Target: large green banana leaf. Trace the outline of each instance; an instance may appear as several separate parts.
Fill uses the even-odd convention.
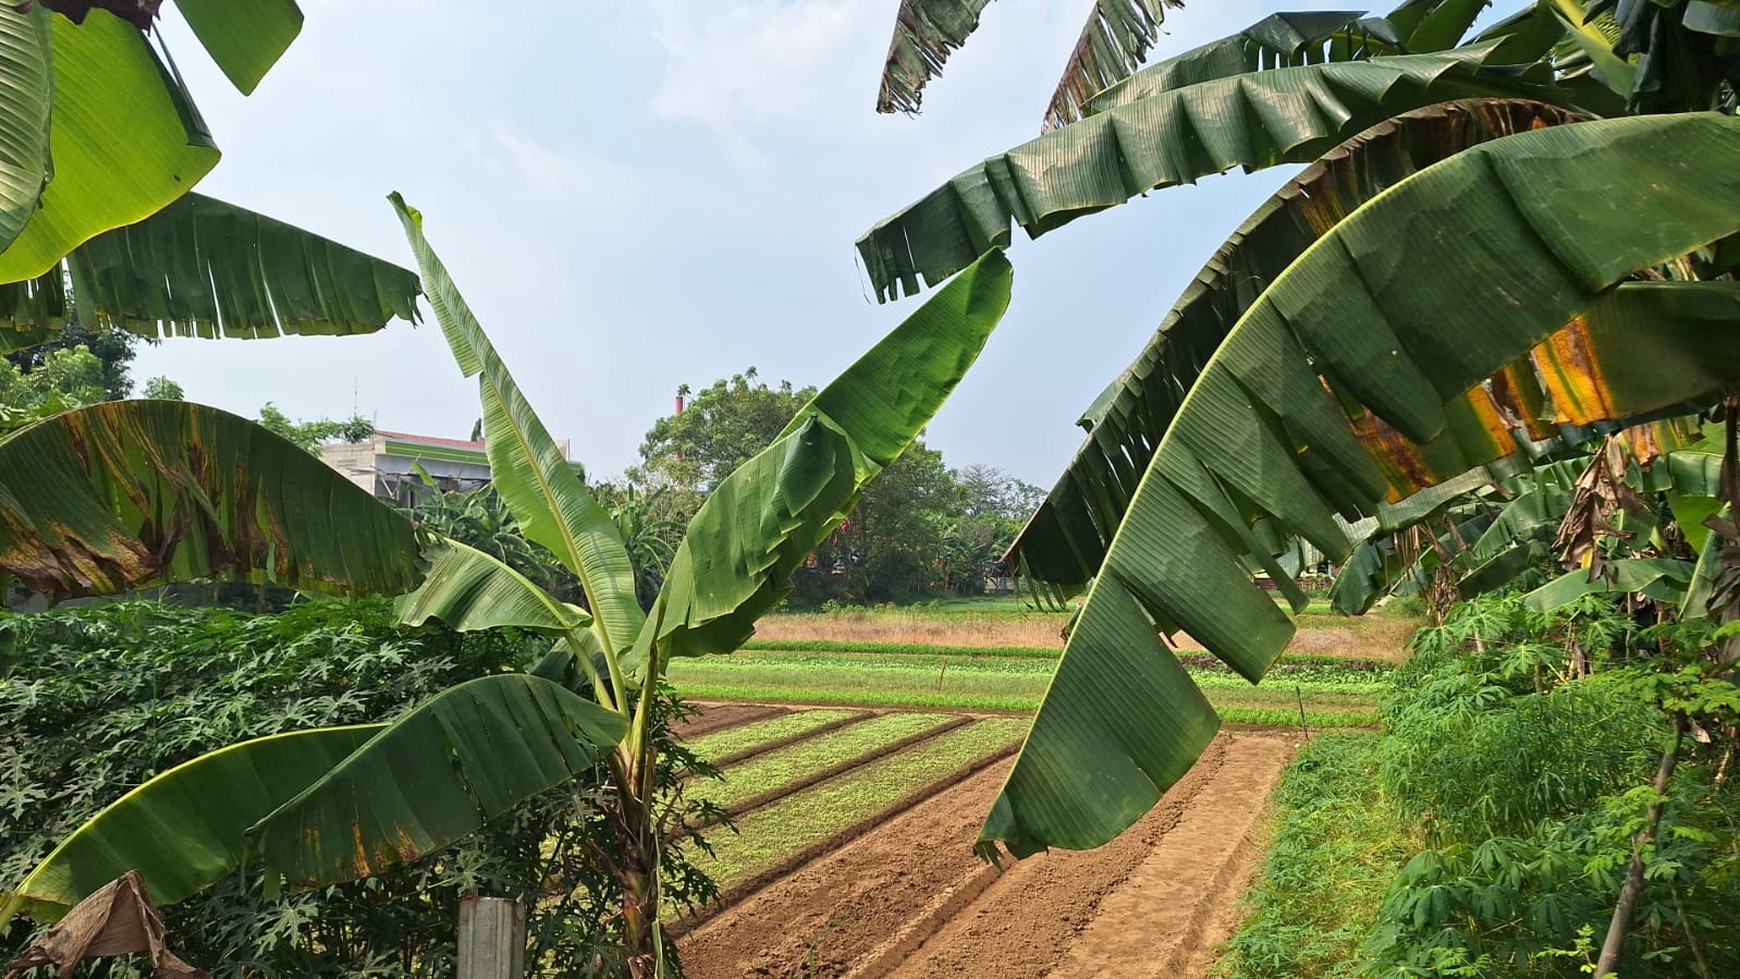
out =
[[[1398,44],[1378,36],[1359,38],[1363,9],[1273,13],[1239,32],[1162,60],[1100,89],[1081,104],[1082,114],[1095,113],[1170,90],[1222,78],[1282,67],[1296,67],[1307,62],[1307,51],[1339,37],[1346,39],[1339,56],[1329,60],[1345,61],[1400,53]]]
[[[394,316],[414,322],[419,285],[416,273],[263,215],[191,192],[141,221],[91,238],[41,278],[0,285],[0,349],[23,346],[65,325],[75,298],[82,322],[124,329],[147,337],[180,336],[255,338],[288,335],[342,335],[375,332]]]
[[[579,577],[595,622],[595,629],[607,656],[615,657],[632,646],[646,617],[637,601],[634,571],[617,527],[574,472],[506,368],[423,233],[421,215],[396,193],[390,196],[416,256],[430,302],[464,376],[478,375],[493,486],[518,521],[524,536],[546,547]]]
[[[1522,601],[1537,612],[1550,612],[1589,595],[1616,593],[1636,594],[1674,605],[1682,604],[1692,581],[1694,566],[1692,562],[1668,559],[1631,558],[1605,562],[1602,572],[1592,576],[1587,569],[1576,569],[1565,573],[1526,594]]]
[[[53,105],[50,139],[53,178],[41,194],[38,208],[9,247],[0,252],[0,284],[41,276],[72,249],[100,232],[141,220],[187,192],[220,158],[178,77],[158,60],[141,31],[104,10],[92,10],[80,26],[59,15],[52,17]]]
[[[0,251],[10,245],[33,215],[47,178],[52,97],[52,38],[49,11],[41,5],[21,11],[9,6],[0,7]]]
[[[1740,347],[1722,342],[1740,322],[1740,283],[1650,282],[1611,287],[1636,269],[1669,260],[1740,229],[1740,121],[1712,113],[1590,122],[1535,131],[1484,143],[1407,178],[1336,225],[1273,283],[1217,349],[1168,428],[1105,558],[1025,745],[981,834],[981,847],[993,851],[998,840],[1019,856],[1048,846],[1087,847],[1104,843],[1140,815],[1198,756],[1217,726],[1217,717],[1157,634],[1183,630],[1244,676],[1258,680],[1291,636],[1292,623],[1248,577],[1241,559],[1255,552],[1251,523],[1262,518],[1340,559],[1350,543],[1334,518],[1369,515],[1394,485],[1366,445],[1371,439],[1430,442],[1455,422],[1446,409],[1476,385],[1530,354],[1563,323],[1576,333],[1586,405],[1603,405],[1616,423],[1661,414],[1740,378]],[[1492,440],[1493,459],[1515,448]]]
[[[174,401],[118,401],[81,408],[32,424],[0,440],[0,574],[12,574],[33,590],[58,598],[118,592],[201,578],[275,582],[291,587],[348,594],[402,594],[421,580],[412,528],[407,520],[307,452],[253,422],[206,406]]]
[[[15,911],[23,910],[39,921],[56,921],[81,899],[127,871],[138,869],[157,902],[168,904],[182,900],[233,872],[244,858],[245,830],[300,793],[386,727],[376,724],[284,733],[245,741],[208,753],[153,777],[102,810],[65,839],[22,881],[0,911],[0,929]]]
[[[443,539],[435,552],[429,570],[417,590],[399,598],[396,611],[402,621],[417,626],[434,617],[460,632],[502,627],[517,627],[553,637],[563,637],[591,626],[591,617],[585,612],[562,603],[508,565],[492,556],[455,540]]]
[[[280,874],[294,887],[310,887],[367,877],[396,862],[420,858],[464,836],[528,798],[586,772],[626,733],[627,719],[590,702],[551,681],[523,674],[503,674],[469,681],[442,692],[393,722],[311,785],[250,828],[249,836],[273,883]]]
[[[636,647],[636,666],[655,648],[661,657],[730,652],[753,634],[755,620],[790,591],[790,574],[846,515],[864,485],[891,462],[915,439],[974,361],[1008,305],[1013,273],[1001,252],[991,252],[966,269],[803,407],[776,442],[726,478],[694,517],[672,563]]]
[[[1341,218],[1398,181],[1469,146],[1509,134],[1577,120],[1573,113],[1530,100],[1476,100],[1435,105],[1389,119],[1331,150],[1256,210],[1205,265],[1137,357],[1078,422],[1090,433],[1059,480],[1009,549],[1008,559],[1022,573],[1070,591],[1085,587],[1094,575],[1161,438],[1213,352],[1262,291]]]
[[[1337,143],[1399,113],[1446,100],[1484,96],[1542,97],[1541,87],[1490,66],[1500,40],[1444,53],[1375,58],[1358,62],[1317,64],[1214,79],[1130,102],[1045,135],[966,170],[915,203],[877,224],[856,243],[874,287],[881,300],[919,292],[919,278],[932,285],[962,268],[987,249],[1009,243],[1012,221],[1035,237],[1083,215],[1117,205],[1147,191],[1186,183],[1236,167],[1257,169],[1285,162],[1311,162]]]
[[[207,52],[234,85],[245,94],[250,94],[299,33],[303,22],[302,14],[294,0],[174,0],[184,18]]]

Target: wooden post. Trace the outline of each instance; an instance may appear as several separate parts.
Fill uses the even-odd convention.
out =
[[[457,979],[522,979],[526,941],[526,919],[524,906],[516,899],[478,896],[475,892],[468,892],[459,899],[459,917]]]

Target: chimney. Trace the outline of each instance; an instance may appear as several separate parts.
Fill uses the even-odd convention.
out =
[[[685,410],[685,400],[683,395],[679,393],[675,397],[674,401],[675,413],[680,415]]]

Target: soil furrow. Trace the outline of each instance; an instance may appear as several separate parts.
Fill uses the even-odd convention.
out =
[[[697,715],[673,725],[674,733],[687,741],[728,728],[789,713],[789,709],[781,706],[752,704],[704,704]]]

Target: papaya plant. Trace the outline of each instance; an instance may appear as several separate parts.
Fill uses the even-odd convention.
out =
[[[865,485],[906,450],[972,364],[1007,305],[1013,272],[998,251],[974,263],[805,405],[773,443],[721,482],[688,525],[650,609],[643,612],[629,555],[614,521],[569,467],[423,235],[421,216],[393,195],[436,317],[463,373],[478,376],[494,487],[526,536],[552,553],[581,583],[586,607],[563,602],[489,554],[447,539],[432,542],[423,583],[400,600],[400,616],[412,625],[435,618],[460,631],[509,626],[550,637],[553,650],[524,673],[505,673],[456,686],[382,728],[309,731],[244,743],[202,757],[146,783],[78,829],[15,890],[6,907],[51,919],[99,884],[136,865],[158,898],[176,901],[251,860],[274,882],[305,888],[365,877],[389,864],[427,854],[523,799],[604,764],[617,845],[609,857],[619,889],[627,967],[636,978],[671,974],[675,963],[659,924],[661,815],[653,809],[656,744],[647,734],[659,680],[672,657],[731,652],[752,635],[756,619],[789,592],[791,573],[852,508]],[[238,778],[265,787],[245,794],[223,791]],[[148,832],[169,817],[176,834]]]

